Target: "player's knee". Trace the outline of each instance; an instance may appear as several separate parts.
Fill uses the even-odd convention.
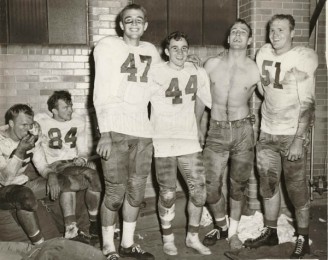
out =
[[[294,204],[294,206],[296,210],[297,211],[301,212],[302,211],[309,211],[310,207],[310,203],[309,198],[305,203],[303,202],[302,204],[302,202],[298,204]]]
[[[205,204],[206,198],[206,190],[205,185],[196,185],[193,191],[190,191],[190,199],[193,204],[197,207],[201,207]]]
[[[176,199],[176,193],[175,191],[165,190],[160,192],[160,202],[163,207],[167,208],[171,208],[174,203],[175,203]]]
[[[216,204],[221,198],[222,194],[222,190],[220,188],[219,190],[215,189],[207,189],[206,198],[206,202],[209,204]]]
[[[247,181],[236,181],[231,179],[231,186],[230,195],[233,200],[238,201],[239,201],[243,200],[245,193],[245,192],[247,185]]]
[[[103,201],[105,207],[112,211],[118,211],[121,207],[123,203],[124,199],[124,196],[108,196],[105,194]]]
[[[17,201],[19,206],[17,206],[21,209],[29,211],[36,211],[38,206],[37,201],[34,194],[32,190],[26,187],[22,186],[17,193]]]

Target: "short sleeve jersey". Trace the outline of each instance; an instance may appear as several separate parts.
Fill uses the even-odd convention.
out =
[[[35,115],[35,120],[40,124],[41,132],[42,132],[41,139],[41,144],[48,164],[61,160],[71,160],[77,157],[83,157],[87,155],[87,137],[85,120],[79,115],[74,112],[70,121],[61,122],[54,119],[47,114],[44,113]]]
[[[191,63],[187,62],[182,70],[176,70],[169,67],[168,63],[164,63],[154,66],[151,70],[150,75],[152,82],[151,86],[153,93],[151,99],[151,122],[154,132],[153,141],[155,157],[164,157],[184,155],[202,151],[198,139],[196,118],[195,115],[195,103],[196,95],[207,105],[210,107],[211,100],[209,79],[204,69],[196,66]]]
[[[125,134],[142,137],[151,137],[151,128],[148,116],[147,106],[149,102],[148,85],[149,78],[148,73],[151,66],[162,61],[155,46],[147,42],[140,41],[139,46],[131,46],[126,44],[121,37],[106,37],[99,42],[95,48],[94,54],[96,75],[95,78],[94,103],[97,115],[100,132],[107,132],[112,131]]]
[[[262,104],[262,113],[261,130],[267,133],[275,135],[294,135],[298,127],[298,120],[300,112],[301,102],[314,102],[314,73],[318,64],[316,53],[311,49],[301,46],[296,46],[287,52],[280,55],[275,54],[274,50],[270,44],[265,44],[259,51],[256,58],[257,65],[261,74],[261,80],[264,92],[264,100]]]

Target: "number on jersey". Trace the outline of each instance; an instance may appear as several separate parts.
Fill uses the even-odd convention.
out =
[[[121,73],[128,73],[128,81],[135,82],[137,82],[137,78],[136,75],[138,71],[135,65],[135,58],[133,53],[129,53],[128,57],[122,65],[121,68]],[[152,62],[152,58],[151,56],[139,55],[140,56],[140,60],[143,64],[144,63],[146,62],[146,66],[145,69],[140,78],[140,82],[148,82],[148,78],[147,75],[150,68],[151,60]]]
[[[63,144],[62,135],[60,129],[56,128],[52,128],[48,131],[48,135],[50,139],[49,142],[49,148],[56,149],[61,149]],[[72,148],[76,147],[77,136],[76,138],[77,129],[76,127],[72,127],[66,134],[64,138],[64,142],[66,143],[70,143],[70,148]]]
[[[172,104],[180,104],[183,102],[181,97],[182,95],[182,91],[180,91],[179,86],[178,78],[172,78],[168,89],[166,90],[165,95],[167,97],[173,97],[172,102]],[[197,88],[197,76],[195,75],[191,75],[186,86],[185,90],[185,94],[193,94],[191,98],[191,100],[195,100],[196,96]]]
[[[264,86],[268,86],[270,83],[270,73],[267,67],[269,67],[273,65],[273,61],[265,60],[264,60],[262,64],[262,74],[261,81]],[[280,62],[276,62],[275,65],[275,69],[276,67],[274,82],[273,84],[274,88],[281,89],[283,89],[282,84],[278,83],[280,82],[280,74],[281,70],[280,68],[281,64]]]

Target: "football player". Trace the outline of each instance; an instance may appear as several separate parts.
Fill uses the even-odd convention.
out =
[[[250,26],[242,19],[237,19],[230,28],[230,32],[228,37],[229,49],[227,53],[217,57],[209,58],[205,63],[204,67],[208,74],[211,82],[212,103],[210,125],[204,151],[204,161],[206,172],[207,196],[207,202],[214,217],[214,228],[205,237],[203,243],[208,246],[214,245],[217,240],[228,238],[231,249],[238,249],[242,247],[242,243],[239,239],[237,232],[242,210],[244,198],[244,192],[253,167],[254,155],[254,137],[251,113],[249,105],[249,101],[255,89],[256,85],[260,80],[260,76],[255,62],[247,56],[247,49],[252,40],[252,31]],[[230,219],[229,231],[227,226],[225,214],[226,208],[225,198],[222,192],[223,177],[229,158],[231,163],[229,169],[230,191]],[[199,125],[200,125],[200,116],[205,108],[198,102],[196,107],[200,109],[197,113]],[[204,140],[203,135],[200,140]],[[203,133],[206,131],[199,131]]]
[[[94,51],[96,77],[95,75],[94,103],[101,135],[97,148],[97,152],[102,158],[102,165],[105,182],[105,193],[101,209],[103,244],[103,252],[107,259],[114,260],[120,258],[115,249],[114,240],[115,221],[118,210],[123,206],[123,224],[122,238],[118,253],[124,257],[131,257],[139,259],[154,259],[153,255],[142,250],[140,246],[134,243],[134,235],[139,209],[144,197],[146,182],[151,169],[152,151],[152,133],[148,115],[147,106],[149,102],[148,87],[148,73],[151,66],[161,61],[159,54],[155,46],[140,39],[148,25],[146,10],[142,6],[135,4],[130,4],[121,11],[119,18],[119,25],[123,32],[123,37],[108,36],[98,42]]]
[[[98,209],[100,205],[100,198],[101,186],[99,176],[93,164],[87,161],[88,153],[88,142],[85,119],[73,112],[71,94],[67,91],[55,91],[49,98],[47,102],[48,108],[52,115],[51,116],[45,113],[36,115],[35,120],[39,123],[42,134],[40,139],[47,163],[48,167],[65,179],[64,186],[61,188],[59,184],[50,188],[53,195],[58,196],[61,192],[60,199],[64,217],[65,229],[65,233],[64,237],[70,239],[87,243],[89,239],[87,235],[77,227],[76,216],[75,212],[76,206],[76,192],[80,190],[86,190],[85,197],[85,201],[89,215],[90,223],[89,231],[91,238],[100,236],[100,228],[97,223]]]
[[[297,238],[295,249],[289,258],[296,259],[302,258],[310,251],[309,242],[309,210],[310,206],[306,170],[308,139],[309,130],[314,121],[315,109],[315,79],[314,74],[318,65],[318,58],[316,53],[311,49],[301,46],[293,46],[293,38],[295,34],[295,20],[291,15],[279,14],[273,16],[269,22],[269,35],[270,43],[263,46],[257,54],[256,61],[261,74],[261,83],[260,91],[264,97],[261,111],[262,115],[261,131],[257,147],[257,164],[260,177],[260,191],[264,201],[264,231],[258,238],[245,240],[245,246],[255,248],[266,245],[270,246],[278,244],[277,229],[277,221],[280,205],[279,185],[282,171],[283,172],[288,195],[295,209],[297,226]]]
[[[188,230],[186,240],[186,246],[194,249],[202,255],[210,255],[211,251],[200,242],[198,234],[202,212],[206,197],[205,182],[205,175],[200,144],[198,138],[198,131],[195,113],[195,106],[196,96],[200,96],[209,107],[211,102],[209,80],[205,70],[190,62],[186,62],[189,49],[189,43],[186,35],[180,32],[172,32],[166,39],[165,53],[169,58],[168,62],[153,66],[150,71],[152,93],[151,102],[151,121],[154,131],[153,139],[155,158],[156,175],[160,190],[159,195],[158,208],[163,238],[163,252],[169,255],[177,255],[178,251],[174,241],[174,235],[171,224],[175,215],[175,209],[177,174],[178,168],[182,175],[188,188],[189,198],[187,209],[189,217]]]

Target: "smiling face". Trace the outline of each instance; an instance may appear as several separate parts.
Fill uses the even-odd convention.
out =
[[[120,26],[124,33],[123,39],[127,40],[139,40],[148,26],[148,24],[145,19],[144,13],[139,9],[129,9],[125,11],[124,12],[122,16],[122,21],[120,21]]]
[[[176,69],[182,69],[187,59],[189,48],[187,41],[183,37],[178,40],[176,40],[172,38],[169,45],[165,50],[165,54],[169,57],[169,66]]]
[[[63,122],[64,121],[70,121],[72,118],[73,109],[72,108],[72,103],[68,102],[68,103],[63,100],[59,99],[58,102],[57,107],[52,110],[54,117],[55,120]]]
[[[292,39],[294,36],[295,31],[291,30],[289,22],[287,19],[275,19],[271,24],[269,34],[269,38],[272,45],[276,53],[276,54],[280,54],[284,53],[288,51],[292,48]]]
[[[236,23],[231,27],[230,32],[228,39],[228,42],[230,46],[230,49],[246,49],[247,47],[251,42],[252,38],[249,37],[250,31],[248,27],[245,24],[241,23]]]

